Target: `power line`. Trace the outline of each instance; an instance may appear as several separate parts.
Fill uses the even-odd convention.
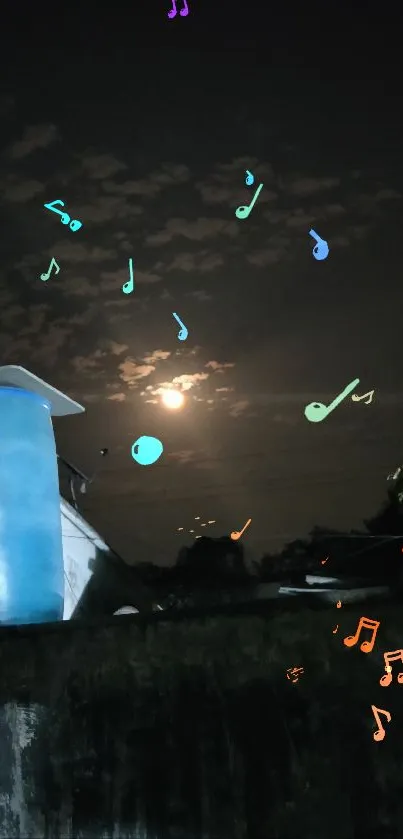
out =
[[[287,484],[281,484],[277,478],[270,479],[264,483],[256,483],[251,487],[245,482],[239,485],[229,484],[209,484],[199,487],[199,493],[179,496],[172,496],[172,490],[168,487],[156,489],[129,489],[118,497],[115,489],[111,491],[114,497],[109,498],[105,495],[99,494],[96,499],[88,497],[85,509],[90,510],[92,506],[91,501],[95,504],[101,502],[107,498],[108,504],[120,504],[124,501],[138,505],[154,503],[160,499],[167,499],[171,502],[193,501],[200,503],[203,498],[214,497],[219,493],[228,496],[241,493],[260,492],[277,492],[282,493],[296,488],[303,484],[308,491],[311,487],[342,483],[346,482],[346,476],[341,476],[314,479],[301,477]],[[364,474],[348,477],[349,482],[356,481],[362,482]],[[148,494],[149,498],[138,497]]]
[[[162,471],[170,468],[174,465],[182,466],[191,466],[203,463],[218,463],[230,461],[233,462],[246,459],[256,458],[262,461],[272,458],[275,454],[276,459],[280,455],[284,455],[292,459],[293,457],[293,451],[288,448],[279,449],[277,447],[273,455],[265,450],[260,452],[248,453],[232,454],[217,456],[193,458],[182,462],[172,456],[171,462],[167,463],[158,463],[153,466],[155,471]],[[135,466],[128,455],[127,462],[118,467],[105,466],[98,474],[105,474],[132,470]],[[312,446],[310,449],[315,457],[316,455]],[[385,437],[385,441],[389,442],[389,438]],[[298,446],[295,451],[299,452]],[[307,446],[304,451],[307,452]],[[384,469],[381,465],[379,468]]]
[[[64,571],[64,575],[65,579],[67,582],[76,605],[78,601],[77,597],[76,597],[71,585],[70,580],[65,570]],[[76,537],[79,538],[87,538],[85,537]]]
[[[366,552],[391,541],[403,538],[401,534],[400,536],[392,536],[383,538],[379,536],[381,540],[377,545],[371,545],[364,548],[363,549],[347,555],[347,559],[354,557]],[[375,538],[377,537],[372,537]]]
[[[315,535],[313,542],[324,540],[341,538],[344,539],[363,539],[368,540],[372,539],[381,540],[379,544],[388,543],[386,542],[400,539],[403,540],[403,533],[399,535],[393,535],[381,534],[377,535],[367,534],[333,533],[332,532],[321,535]],[[307,541],[308,537],[295,537],[295,533],[274,533],[267,537],[268,541],[282,538],[286,539],[290,538],[295,541]],[[82,539],[90,541],[89,537],[82,535],[61,534],[67,538]],[[179,533],[176,529],[171,535],[177,535],[185,536],[190,534],[190,531],[184,531]],[[372,548],[368,547],[351,555],[356,555]],[[217,527],[221,527],[217,522]]]

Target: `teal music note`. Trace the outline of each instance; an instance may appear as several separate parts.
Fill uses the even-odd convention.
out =
[[[306,418],[311,422],[319,422],[325,419],[349,394],[358,385],[360,380],[357,378],[352,381],[336,398],[328,407],[322,403],[314,402],[307,405],[304,412]]]
[[[46,273],[41,274],[40,278],[42,279],[40,280],[46,281],[48,280],[51,273],[52,268],[53,264],[56,266],[56,275],[59,273],[60,269],[57,263],[53,257],[52,259],[49,268],[48,272]]]
[[[242,205],[236,209],[235,214],[238,219],[243,219],[247,218],[250,214],[261,190],[263,188],[263,184],[260,184],[256,191],[254,196],[250,204],[251,205]]]
[[[129,266],[130,278],[122,287],[122,291],[126,294],[133,292],[134,288],[133,266],[133,262],[132,258],[129,258]]]

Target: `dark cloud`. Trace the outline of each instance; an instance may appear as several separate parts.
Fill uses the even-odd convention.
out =
[[[332,82],[321,69],[326,57],[311,39],[309,61],[303,58],[310,27],[293,40],[288,24],[264,47],[259,31],[245,48],[242,22],[229,29],[225,50],[209,29],[203,54],[192,58],[192,33],[188,28],[189,54],[164,21],[146,51],[131,27],[113,23],[120,54],[88,58],[74,29],[54,46],[35,28],[37,45],[24,44],[17,57],[26,71],[20,74],[11,52],[0,109],[5,131],[0,166],[1,205],[4,223],[0,285],[0,345],[3,364],[22,364],[83,403],[88,411],[78,421],[57,424],[58,448],[84,466],[97,446],[111,449],[102,481],[91,488],[86,513],[127,557],[135,530],[159,562],[173,561],[179,532],[196,533],[189,525],[199,513],[224,532],[251,515],[253,520],[247,540],[256,552],[277,541],[305,534],[315,523],[344,527],[358,526],[383,496],[386,475],[400,457],[401,396],[400,258],[402,177],[393,79],[383,61],[373,82],[368,55]],[[307,402],[330,400],[357,375],[361,392],[376,388],[373,406],[347,402],[316,428],[303,417]],[[142,432],[164,440],[164,457],[155,468],[139,471],[130,456],[130,444]],[[42,205],[58,197],[84,226],[74,234]],[[329,241],[330,255],[322,264],[312,258],[311,227]],[[162,407],[161,396],[171,388],[185,395],[184,409],[174,412]],[[249,218],[237,220],[234,209],[250,201],[259,182],[264,186]],[[123,295],[130,257],[134,264],[135,293]],[[61,269],[45,283],[39,277],[54,257]],[[190,330],[187,341],[179,342],[175,311]],[[102,12],[92,24],[94,45],[104,32]],[[254,172],[255,185],[245,186],[245,169]],[[38,54],[47,56],[52,74],[36,60]],[[195,28],[207,25],[201,10]]]

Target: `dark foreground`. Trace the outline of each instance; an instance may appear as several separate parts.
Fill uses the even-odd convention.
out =
[[[399,603],[375,603],[361,607],[326,608],[317,611],[294,604],[262,603],[201,614],[134,616],[116,618],[103,625],[74,622],[0,630],[0,837],[98,838],[197,839],[383,839],[403,836],[403,686],[394,681],[385,689],[378,684],[384,672],[383,652],[403,647],[402,608]],[[343,644],[344,637],[353,633],[361,615],[381,621],[373,652],[367,654]],[[375,723],[370,705],[391,712],[384,741],[374,742]],[[303,667],[296,683],[287,678],[287,668]]]

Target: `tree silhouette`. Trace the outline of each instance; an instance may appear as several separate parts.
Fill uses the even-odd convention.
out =
[[[367,581],[386,582],[396,587],[400,584],[403,560],[401,550],[402,541],[398,538],[403,532],[403,468],[399,467],[389,479],[394,481],[387,491],[387,499],[373,516],[363,522],[364,529],[344,532],[317,525],[313,527],[306,539],[298,538],[284,545],[282,551],[275,554],[265,553],[260,560],[253,562],[253,576],[246,568],[242,544],[225,536],[218,538],[203,537],[195,540],[191,546],[183,546],[178,552],[175,565],[170,567],[159,567],[150,562],[137,564],[136,568],[144,582],[153,588],[161,602],[165,601],[165,605],[191,605],[197,603],[215,603],[231,599],[231,593],[241,590],[245,593],[258,582],[289,581],[296,585],[305,581],[306,574],[322,574],[350,579],[359,578]],[[328,558],[327,565],[321,564]]]
[[[178,570],[178,576],[185,583],[195,584],[203,588],[211,588],[220,585],[234,586],[244,583],[250,578],[245,565],[243,547],[237,542],[232,540],[227,536],[219,538],[202,537],[194,542],[190,548],[182,548],[178,553],[176,566]]]

